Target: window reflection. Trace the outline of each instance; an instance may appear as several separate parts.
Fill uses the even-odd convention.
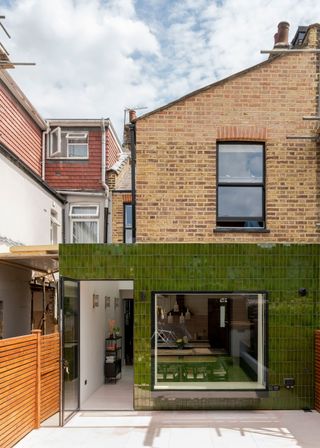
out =
[[[155,324],[153,340],[154,382],[154,389],[262,389],[266,388],[265,343],[265,296],[261,294],[240,294],[196,293],[181,295],[182,294],[155,294]]]
[[[218,179],[217,202],[217,226],[224,227],[264,228],[264,164],[263,160],[264,148],[262,144],[242,143],[220,143],[218,147]]]
[[[233,182],[250,183],[261,183],[263,180],[263,160],[262,145],[247,145],[235,144],[231,145],[223,144],[219,144],[219,163],[218,167],[219,171],[219,181],[229,183]]]
[[[263,212],[262,207],[262,196],[263,192],[262,187],[228,187],[219,187],[219,194],[218,213],[220,217],[262,217]]]

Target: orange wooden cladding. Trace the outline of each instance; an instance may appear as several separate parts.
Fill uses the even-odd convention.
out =
[[[60,346],[59,333],[54,333],[50,335],[41,336],[41,397],[40,404],[41,402],[40,410],[41,408],[40,418],[41,422],[48,418],[52,415],[59,411],[60,387],[60,366],[59,362]]]
[[[316,330],[315,333],[315,408],[319,413],[320,411],[320,330]]]
[[[40,423],[59,411],[60,385],[60,371],[59,367],[60,347],[60,338],[58,333],[42,336],[36,331],[31,335],[1,340],[0,341],[0,448],[10,448],[32,430],[38,427]]]

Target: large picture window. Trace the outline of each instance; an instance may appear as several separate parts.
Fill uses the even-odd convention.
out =
[[[261,390],[266,389],[266,295],[262,293],[164,293],[154,293],[154,328],[152,342],[154,385],[154,390]]]
[[[265,228],[265,203],[264,184],[265,180],[264,165],[264,148],[263,144],[242,143],[219,143],[218,147],[217,182],[217,227],[224,227],[247,228]]]

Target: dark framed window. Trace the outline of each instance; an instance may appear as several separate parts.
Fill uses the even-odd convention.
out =
[[[152,294],[152,336],[151,341],[152,353],[152,382],[154,390],[263,390],[268,389],[267,364],[267,291],[245,292],[195,292],[159,291]]]
[[[217,227],[240,228],[248,229],[251,228],[265,228],[265,151],[263,143],[231,142],[224,143],[222,142],[218,144],[217,153]]]
[[[123,216],[124,224],[123,228],[124,228],[123,234],[123,238],[124,242],[128,244],[132,243],[132,204],[128,203],[124,203],[124,209]]]

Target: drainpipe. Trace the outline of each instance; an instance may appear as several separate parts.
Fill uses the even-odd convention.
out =
[[[108,209],[109,205],[110,194],[108,185],[106,183],[106,123],[104,118],[102,118],[101,121],[101,145],[102,157],[101,178],[101,182],[104,189],[105,195],[104,216],[105,217],[105,209]],[[109,222],[105,222],[104,218],[104,225],[107,226]],[[108,229],[106,232],[105,230],[105,235],[109,234],[108,233]],[[108,242],[107,241],[104,237],[104,242]]]
[[[136,191],[135,178],[136,156],[136,127],[133,121],[136,117],[136,112],[130,109],[130,123],[129,127],[130,131],[130,139],[131,161],[131,179],[132,201],[132,242],[135,243],[136,241]]]
[[[45,170],[46,152],[46,137],[50,131],[50,127],[48,123],[47,125],[47,129],[46,130],[42,132],[42,180],[45,180]]]

